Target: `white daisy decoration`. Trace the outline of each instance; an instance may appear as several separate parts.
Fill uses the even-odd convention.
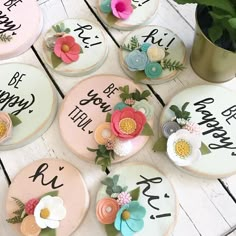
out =
[[[38,226],[43,229],[48,227],[53,229],[58,228],[61,220],[65,218],[66,214],[66,210],[64,206],[63,205],[63,200],[59,197],[53,197],[49,195],[47,195],[40,200],[35,209],[34,212],[35,219]]]
[[[201,137],[202,136],[191,133],[187,130],[183,129],[181,129],[176,132],[170,135],[167,141],[167,153],[169,157],[176,165],[181,166],[186,166],[190,165],[195,162],[201,157],[201,153],[200,149],[201,145]]]

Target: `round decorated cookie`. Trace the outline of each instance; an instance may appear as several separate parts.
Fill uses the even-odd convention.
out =
[[[152,235],[155,231],[155,235],[162,236],[170,235],[176,222],[177,214],[177,201],[174,189],[168,179],[157,169],[144,163],[130,163],[118,169],[101,182],[102,184],[97,194],[96,215],[99,222],[104,225],[104,231],[109,232],[105,235],[140,235]]]
[[[14,57],[28,50],[35,41],[40,33],[42,28],[43,22],[43,18],[39,7],[36,1],[18,0],[3,0],[0,4],[0,40],[0,60],[9,58]]]
[[[162,136],[159,140],[159,146],[156,142],[156,151],[163,149],[164,135],[167,140],[167,154],[174,163],[182,169],[194,175],[204,177],[219,178],[229,176],[236,173],[236,123],[235,119],[236,115],[236,96],[234,92],[222,87],[211,85],[203,85],[186,89],[174,96],[165,108],[161,117],[161,124],[163,132]],[[222,100],[222,94],[224,97]]]
[[[184,65],[185,61],[186,51],[184,44],[180,38],[174,33],[168,29],[158,26],[146,26],[131,32],[125,39],[122,44],[120,50],[120,60],[121,66],[126,74],[131,78],[137,83],[152,84],[158,84],[166,82],[174,78],[180,72],[185,69]]]
[[[86,79],[76,85],[66,96],[61,107],[59,117],[59,125],[61,136],[69,148],[79,157],[89,161],[95,161],[99,164],[106,167],[110,165],[111,160],[118,162],[122,161],[133,155],[143,147],[152,133],[152,119],[154,108],[148,101],[150,93],[148,90],[143,91],[130,80],[118,76],[110,75],[98,75]]]
[[[7,222],[13,226],[17,231],[23,235],[51,235],[60,236],[71,235],[81,223],[86,213],[89,206],[89,195],[84,181],[79,171],[73,166],[64,160],[54,159],[42,159],[31,164],[24,168],[20,173],[16,175],[9,188],[6,201]]]
[[[43,47],[43,52],[44,58],[48,65],[52,68],[57,72],[61,74],[69,76],[73,76],[84,75],[96,70],[102,65],[105,60],[107,56],[108,51],[108,47],[104,31],[98,24],[91,22],[87,20],[79,19],[66,19],[52,26],[47,32],[44,38]]]
[[[110,27],[116,28],[122,30],[132,30],[151,21],[156,14],[159,4],[159,0],[98,0],[97,9],[99,15],[101,19],[104,23]]]
[[[0,150],[7,150],[17,148],[27,144],[27,143],[31,142],[45,132],[51,124],[55,116],[57,107],[57,100],[54,89],[48,77],[40,70],[35,67],[29,65],[12,63],[13,64],[8,64],[0,65],[1,72],[0,89]]]

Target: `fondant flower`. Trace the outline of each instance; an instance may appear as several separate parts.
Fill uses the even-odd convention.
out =
[[[59,227],[59,221],[63,220],[65,218],[66,214],[66,210],[64,206],[63,205],[63,200],[59,197],[53,197],[49,195],[47,195],[40,200],[34,211],[34,214],[36,222],[39,227],[43,229],[48,227],[54,229]]]
[[[189,132],[189,131],[185,129],[181,129],[176,132],[170,135],[167,141],[167,153],[170,159],[177,165],[181,166],[185,166],[189,165],[198,160],[201,156],[200,148],[201,146],[201,140],[200,135],[196,135]]]
[[[125,104],[130,105],[132,106],[135,102],[135,100],[131,98],[127,98],[125,101]]]
[[[126,192],[122,192],[118,194],[117,199],[118,204],[121,206],[128,204],[131,202],[132,198],[130,194],[131,193]]]
[[[111,0],[103,0],[101,4],[100,5],[100,9],[103,13],[107,14],[111,12],[112,11],[111,6]]]
[[[160,64],[156,62],[151,62],[147,64],[145,68],[145,73],[147,77],[151,79],[155,79],[159,77],[160,76],[162,72],[162,68]]]
[[[132,144],[130,140],[121,140],[118,138],[116,138],[113,151],[114,149],[115,154],[121,157],[123,157],[129,155],[133,148],[132,149]]]
[[[116,215],[119,209],[119,205],[117,201],[115,199],[111,198],[103,198],[97,203],[96,210],[96,215],[98,220],[103,224],[111,224],[115,221]]]
[[[114,134],[113,136],[110,126],[110,123],[109,122],[106,122],[102,123],[95,129],[94,136],[96,142],[101,145],[105,145],[106,144],[108,139],[112,139],[114,138]]]
[[[150,46],[147,50],[147,54],[149,61],[153,62],[162,61],[160,60],[164,59],[165,55],[165,51],[161,48],[155,45]]]
[[[33,215],[34,213],[35,208],[39,202],[39,199],[37,199],[33,198],[35,199],[30,199],[30,200],[26,202],[25,207],[25,212],[29,215]]]
[[[148,48],[152,45],[149,43],[144,43],[141,45],[141,49],[143,52],[147,52]]]
[[[131,0],[111,0],[111,7],[113,15],[118,18],[123,19],[128,19],[130,15],[131,15],[133,11],[132,4]]]
[[[130,107],[126,107],[122,110],[117,110],[112,114],[111,121],[111,129],[115,136],[116,136],[122,139],[129,139],[133,138],[137,136],[141,133],[146,122],[146,118],[144,114],[141,112],[134,109]]]
[[[133,50],[132,52],[128,53],[126,57],[125,56],[125,61],[127,65],[129,70],[132,71],[140,71],[144,70],[148,62],[148,60],[147,56],[145,52],[141,52],[138,50]]]
[[[162,132],[164,136],[164,137],[169,138],[170,135],[174,133],[178,130],[182,128],[180,126],[177,122],[173,121],[169,121],[165,123],[162,128]]]
[[[146,117],[148,120],[152,118],[154,111],[154,107],[148,103],[148,101],[144,99],[143,99],[139,101],[136,101],[134,105],[133,106],[134,109],[139,111],[143,113]]]
[[[60,37],[56,40],[54,50],[54,54],[55,52],[56,56],[62,59],[62,61],[68,64],[72,62],[77,61],[79,57],[79,54],[81,50],[80,46],[76,43],[74,38],[71,36],[63,36],[65,37]]]
[[[187,129],[190,133],[199,134],[197,135],[201,134],[201,128],[197,123],[189,121],[187,121],[183,127],[183,129]]]
[[[133,201],[128,204],[122,206],[118,212],[116,217],[114,225],[117,230],[121,232],[122,235],[133,235],[134,233],[142,230],[144,226],[144,222],[143,219],[146,213],[146,212],[145,208],[140,205],[137,201]]]
[[[107,150],[113,150],[115,146],[115,140],[113,139],[108,138],[105,144],[105,146]]]
[[[186,124],[187,122],[188,121],[183,118],[177,118],[177,120],[175,116],[175,118],[178,124],[182,126]]]
[[[13,127],[11,119],[8,113],[4,112],[0,112],[0,144],[4,142],[8,139],[10,138],[12,131],[12,127]]]
[[[37,224],[35,220],[35,216],[33,215],[29,215],[25,217],[22,222],[20,226],[21,233],[25,236],[36,236],[40,235],[41,229]]]
[[[121,110],[126,107],[129,106],[123,102],[120,102],[118,103],[114,106],[114,110]]]

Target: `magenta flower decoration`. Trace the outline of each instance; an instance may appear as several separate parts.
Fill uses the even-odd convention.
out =
[[[132,13],[133,12],[133,8],[131,4],[131,0],[111,0],[111,7],[113,15],[116,17],[124,20],[129,18],[129,17]]]
[[[61,58],[62,61],[68,64],[72,62],[77,61],[79,57],[79,54],[81,50],[80,46],[76,43],[74,38],[71,36],[66,36],[64,37],[60,37],[56,40],[54,49],[54,53],[55,53],[57,57]]]

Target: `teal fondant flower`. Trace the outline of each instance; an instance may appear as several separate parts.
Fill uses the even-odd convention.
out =
[[[114,107],[114,110],[121,110],[126,107],[128,107],[128,105],[123,102],[121,102],[117,103]]]
[[[100,10],[104,13],[107,14],[111,12],[112,11],[111,6],[111,0],[103,0],[100,6]]]
[[[138,50],[134,50],[128,54],[125,58],[125,61],[130,71],[140,71],[144,70],[148,62],[148,60],[147,56],[145,52],[141,52]]]
[[[134,105],[132,107],[136,110],[143,112],[147,119],[147,120],[151,119],[152,115],[153,117],[154,110],[153,106],[148,103],[145,99],[143,99],[139,101],[136,101]]]
[[[155,79],[159,77],[160,76],[162,72],[162,68],[160,64],[156,62],[151,62],[147,64],[145,68],[145,73],[147,77],[151,79]]]
[[[128,204],[124,205],[123,205],[117,213],[114,225],[117,230],[120,231],[123,236],[131,236],[135,233],[142,230],[144,226],[144,222],[143,219],[146,213],[146,209],[142,206],[137,201],[133,201]]]
[[[141,49],[143,52],[147,52],[148,48],[152,45],[149,43],[144,43],[141,45]]]

